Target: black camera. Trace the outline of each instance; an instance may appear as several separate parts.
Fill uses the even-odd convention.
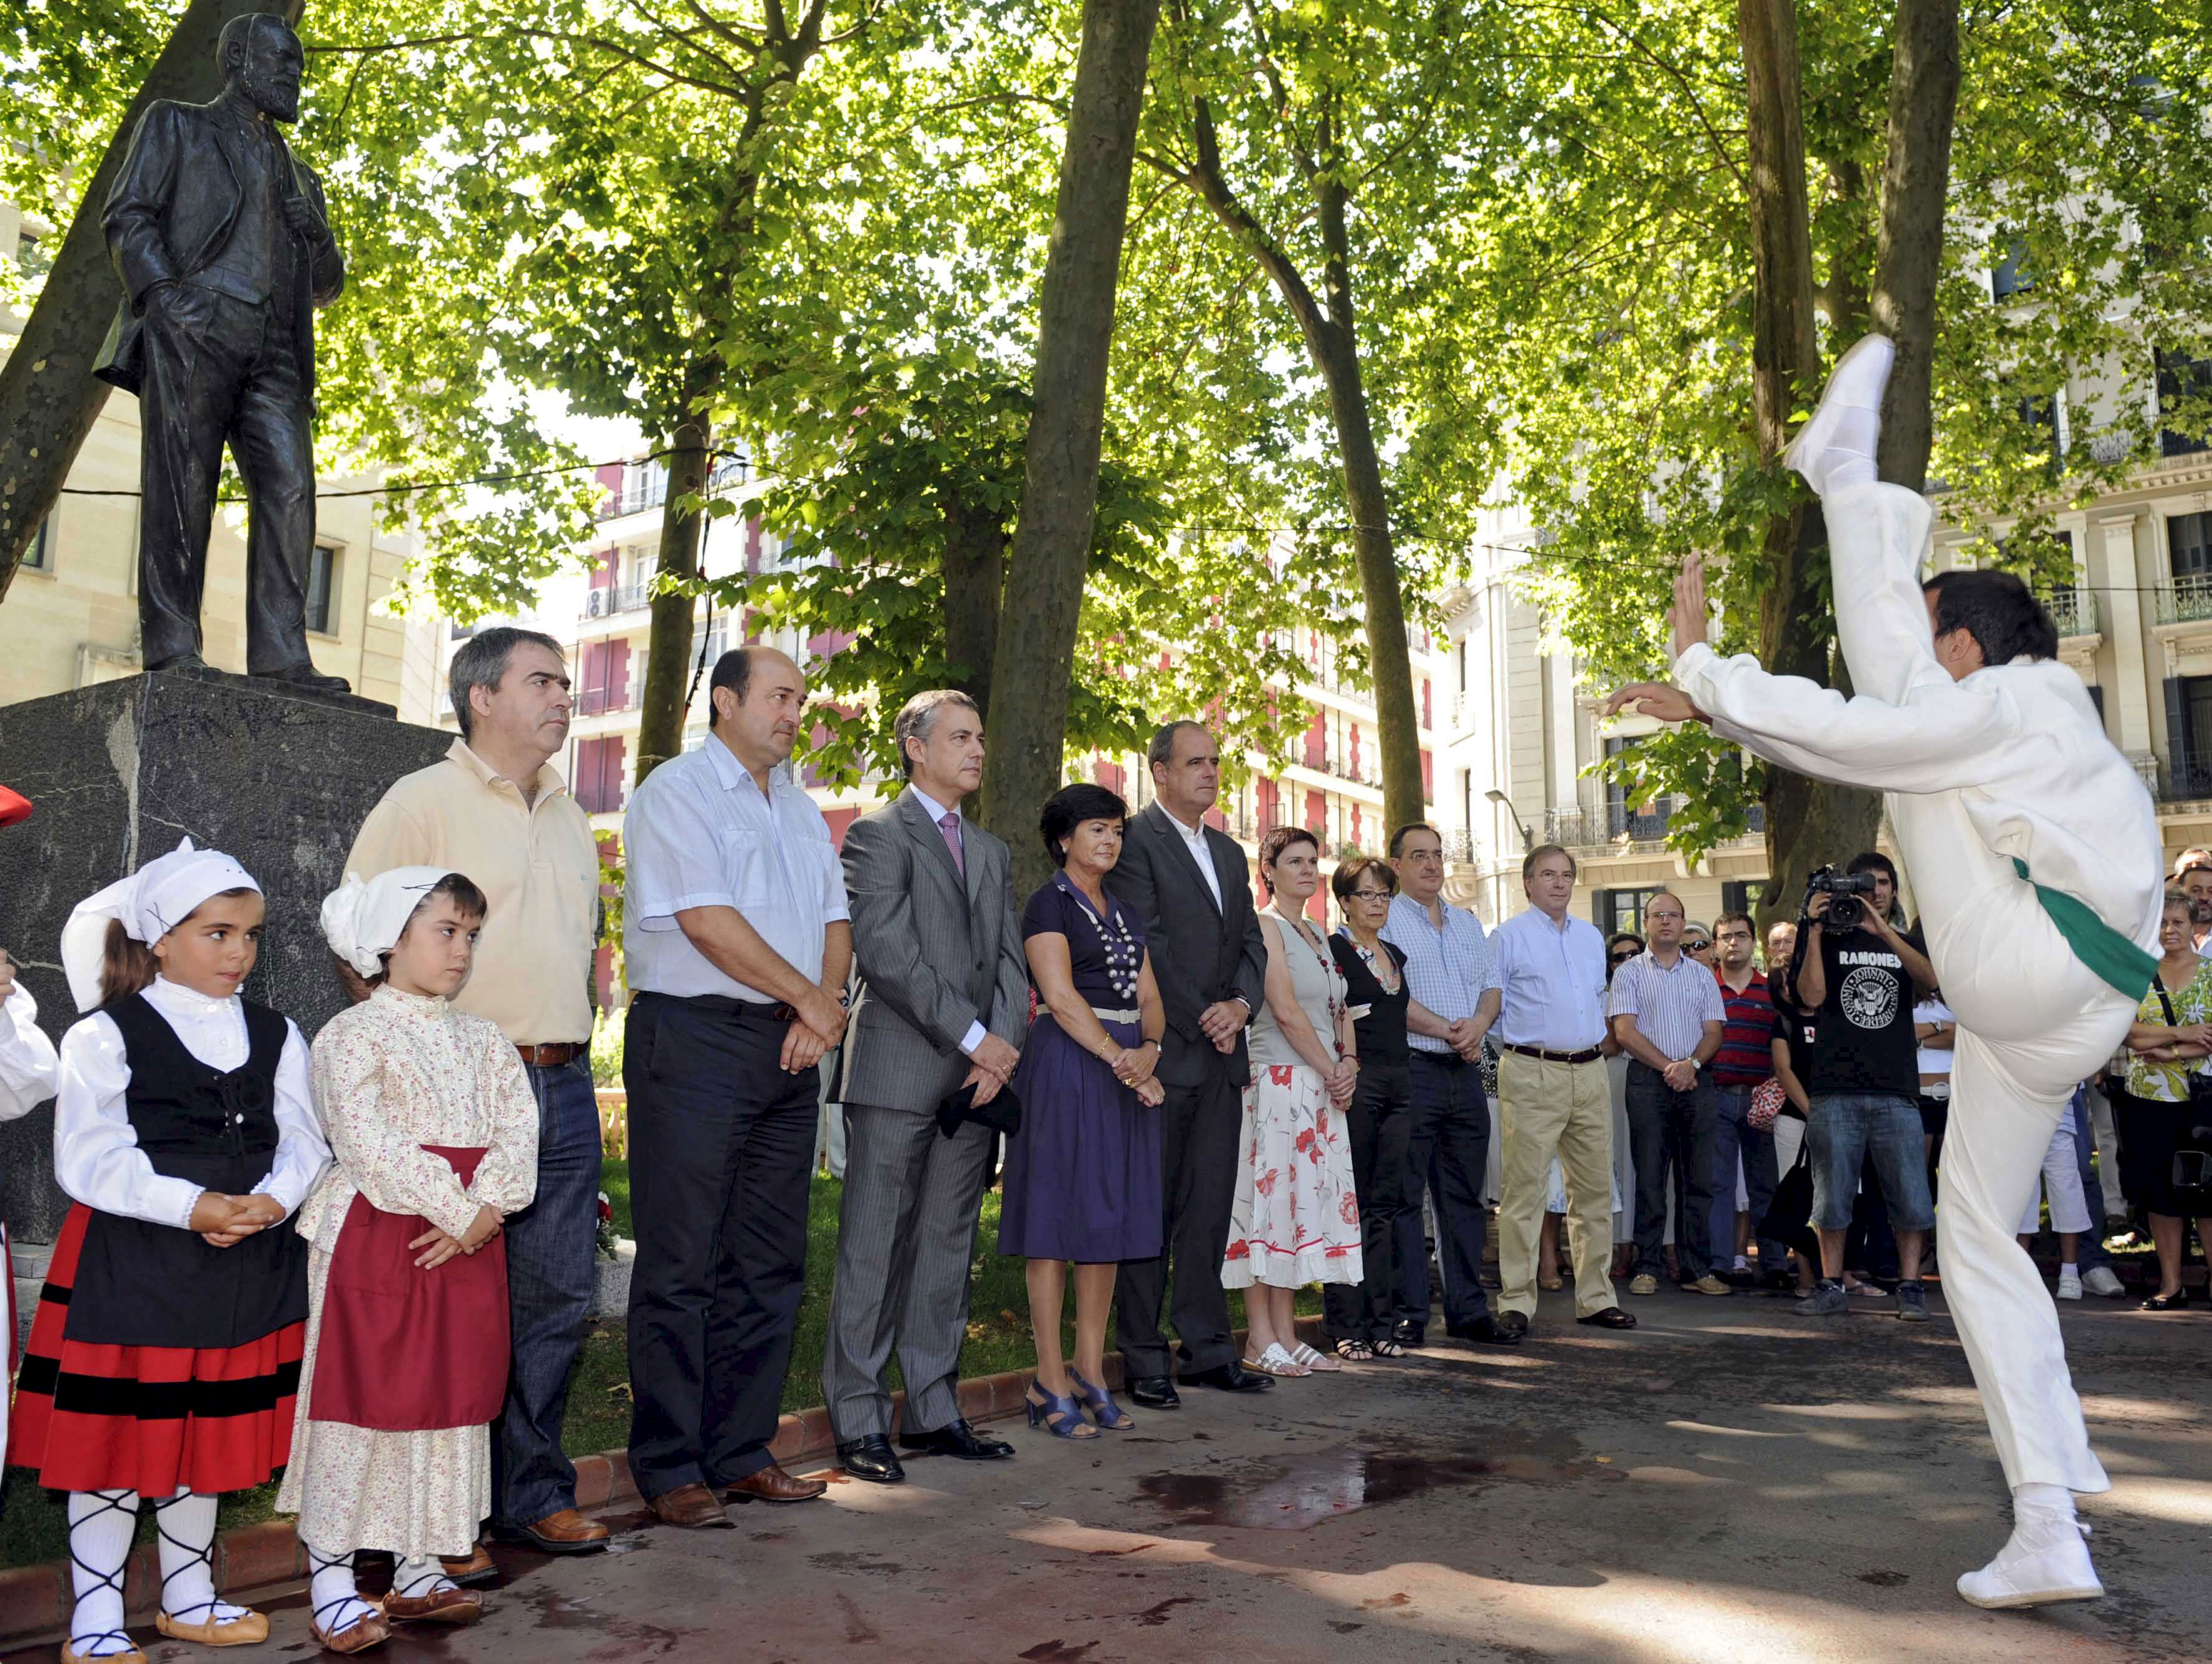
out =
[[[1876,874],[1841,875],[1833,867],[1825,867],[1809,875],[1806,893],[1807,907],[1800,910],[1807,912],[1812,895],[1824,893],[1832,898],[1828,909],[1821,922],[1831,930],[1840,932],[1863,928],[1868,902],[1861,898],[1871,898],[1878,887]]]

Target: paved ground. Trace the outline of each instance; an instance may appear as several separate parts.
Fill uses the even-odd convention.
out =
[[[390,1660],[1128,1661],[1481,1660],[2154,1660],[2212,1656],[2212,1588],[2202,1554],[2212,1508],[2212,1320],[2145,1315],[2093,1301],[2064,1314],[2076,1378],[2116,1489],[2087,1504],[2108,1598],[2036,1614],[1979,1612],[1957,1600],[1951,1580],[1990,1554],[2008,1529],[2000,1477],[1948,1320],[1913,1329],[1867,1309],[1827,1324],[1793,1317],[1785,1301],[1668,1295],[1632,1302],[1645,1326],[1625,1338],[1574,1328],[1553,1295],[1539,1338],[1515,1353],[1438,1346],[1407,1361],[1281,1385],[1259,1403],[1194,1389],[1178,1413],[1146,1415],[1136,1432],[1079,1446],[1018,1430],[1018,1460],[987,1466],[919,1460],[902,1489],[836,1483],[826,1504],[732,1509],[732,1529],[683,1533],[625,1515],[612,1553],[566,1563],[503,1550],[506,1582],[481,1628],[445,1635],[404,1634],[377,1655]],[[301,1657],[313,1652],[300,1596],[277,1606],[273,1651]],[[155,1659],[203,1655],[153,1641]]]

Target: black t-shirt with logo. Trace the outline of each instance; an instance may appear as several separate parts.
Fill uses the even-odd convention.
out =
[[[1913,1100],[1918,1093],[1917,1053],[1912,1017],[1916,988],[1899,956],[1881,938],[1865,930],[1835,935],[1824,930],[1820,942],[1826,984],[1826,998],[1817,1012],[1809,1066],[1797,1069],[1808,1093],[1893,1093]]]

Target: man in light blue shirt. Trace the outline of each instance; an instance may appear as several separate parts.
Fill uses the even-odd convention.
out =
[[[789,657],[764,647],[726,652],[711,674],[711,729],[703,747],[664,762],[638,786],[625,819],[626,974],[634,995],[626,1025],[624,1060],[637,1247],[628,1326],[634,1409],[629,1460],[640,1492],[664,1522],[692,1527],[724,1522],[723,1490],[739,1499],[790,1503],[820,1496],[827,1486],[786,1475],[770,1454],[801,1294],[820,1058],[844,1033],[843,994],[853,946],[840,861],[821,812],[793,777],[789,759],[805,713],[805,679]]]
[[[1492,956],[1481,924],[1471,912],[1443,901],[1443,858],[1440,835],[1424,823],[1397,828],[1390,839],[1390,861],[1401,884],[1381,936],[1405,954],[1412,1088],[1403,1209],[1397,1223],[1402,1290],[1394,1338],[1401,1345],[1423,1344],[1430,1307],[1422,1199],[1425,1191],[1435,1198],[1447,1332],[1455,1338],[1504,1345],[1518,1341],[1492,1317],[1479,1277],[1486,1222],[1483,1196],[1490,1133],[1490,1111],[1476,1064],[1483,1039],[1498,1015],[1499,997]]]
[[[1523,884],[1531,908],[1501,923],[1493,938],[1503,1001],[1494,1032],[1501,1050],[1499,1080],[1502,1136],[1500,1231],[1501,1322],[1525,1334],[1537,1306],[1537,1250],[1552,1161],[1556,1155],[1565,1170],[1577,1322],[1606,1328],[1632,1328],[1636,1320],[1620,1308],[1610,1279],[1613,1126],[1610,1088],[1601,1050],[1605,1038],[1606,943],[1595,925],[1568,912],[1577,875],[1573,856],[1559,844],[1534,848],[1523,861]]]

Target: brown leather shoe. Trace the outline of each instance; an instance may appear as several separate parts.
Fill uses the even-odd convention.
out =
[[[731,1502],[766,1502],[775,1503],[792,1503],[820,1498],[829,1488],[823,1480],[795,1478],[773,1462],[754,1473],[727,1486],[726,1495]]]
[[[470,1554],[459,1557],[441,1557],[441,1563],[445,1576],[459,1587],[468,1588],[482,1586],[494,1582],[498,1575],[497,1565],[482,1543],[472,1544]]]
[[[364,1616],[357,1622],[333,1635],[324,1630],[310,1618],[310,1633],[324,1649],[341,1655],[353,1655],[373,1648],[388,1640],[391,1632],[389,1622],[380,1612]]]
[[[661,1522],[688,1528],[726,1527],[731,1524],[722,1504],[705,1485],[692,1482],[651,1499],[649,1505]]]
[[[605,1548],[609,1537],[608,1528],[602,1523],[586,1518],[573,1509],[564,1509],[521,1527],[521,1535],[542,1551],[556,1554],[583,1553]]]
[[[387,1618],[405,1622],[423,1622],[457,1626],[475,1624],[484,1615],[483,1596],[473,1590],[453,1588],[434,1590],[412,1598],[387,1594],[381,1605]]]

